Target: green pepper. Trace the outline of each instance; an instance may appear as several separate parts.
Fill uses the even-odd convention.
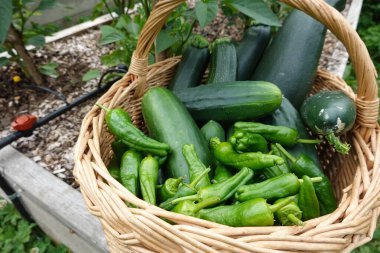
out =
[[[142,156],[138,151],[132,150],[127,150],[123,155],[121,160],[120,171],[120,176],[121,182],[125,188],[126,188],[132,193],[136,196],[138,196],[139,190],[139,169],[142,157]]]
[[[216,136],[210,140],[211,148],[213,154],[216,160],[225,165],[235,168],[240,169],[244,167],[247,167],[254,170],[261,169],[284,163],[284,159],[280,157],[272,155],[264,154],[259,152],[255,152],[237,153],[234,149],[231,143],[227,142],[221,142]]]
[[[228,206],[221,206],[213,208],[200,210],[198,214],[199,218],[222,224],[234,227],[253,226],[272,226],[274,223],[274,212],[293,201],[293,197],[289,197],[285,201],[273,205],[269,205],[264,198],[260,198],[254,199],[237,204]]]
[[[183,179],[183,178],[179,177],[181,178],[168,178],[164,183],[159,190],[160,201],[163,202],[170,198],[174,197],[178,190],[180,184],[182,183]]]
[[[292,128],[281,126],[268,125],[260,123],[252,122],[236,122],[234,125],[235,128],[244,132],[254,133],[262,135],[264,138],[272,142],[279,143],[283,145],[291,147],[298,143],[302,143],[315,144],[320,143],[320,140],[300,139],[298,131]]]
[[[185,200],[178,203],[171,211],[174,212],[187,215],[190,216],[196,217],[198,212],[202,209],[208,207],[208,206],[212,206],[217,204],[220,203],[220,199],[216,197],[212,197],[200,202],[196,203],[193,201],[189,200]]]
[[[207,168],[203,173],[199,175],[196,179],[189,184],[184,183],[180,185],[175,195],[172,197],[163,202],[159,205],[162,208],[166,210],[171,210],[176,204],[171,202],[179,198],[196,194],[197,190],[195,189],[195,185],[197,185],[200,180],[204,177],[210,172],[210,168]]]
[[[129,147],[137,150],[156,155],[161,156],[167,156],[170,151],[170,147],[166,143],[162,143],[155,140],[147,136],[130,122],[130,117],[128,121],[127,113],[122,109],[109,109],[97,104],[98,106],[107,111],[105,119],[110,132],[114,135]]]
[[[127,145],[122,142],[121,140],[117,139],[115,139],[111,144],[112,150],[113,150],[116,157],[121,160],[121,159],[123,155],[128,149]]]
[[[225,166],[219,163],[217,163],[217,166],[216,166],[214,179],[213,180],[212,179],[213,183],[217,183],[222,182],[232,177],[233,175],[229,169]]]
[[[298,204],[300,208],[302,211],[302,219],[305,221],[311,219],[316,218],[320,216],[320,212],[319,203],[313,184],[308,176],[304,175],[303,178],[303,182],[301,185],[299,194],[298,198]]]
[[[245,152],[257,152],[268,153],[268,144],[266,140],[262,135],[254,133],[246,132],[239,130],[235,130],[233,134],[229,139],[229,142],[232,144],[236,151]]]
[[[286,156],[277,148],[275,144],[271,143],[271,154],[274,155],[282,157],[286,162],[280,165],[276,165],[268,168],[263,169],[262,172],[263,174],[267,179],[270,178],[281,175],[286,173],[290,173],[290,170],[288,165]]]
[[[287,226],[292,225],[296,225],[301,226],[304,224],[301,220],[302,216],[302,212],[300,208],[296,203],[297,202],[293,201],[288,204],[284,206],[276,211],[274,213],[276,220],[280,222],[282,226],[283,225]],[[287,200],[284,198],[275,201],[274,204],[277,204]]]
[[[119,159],[115,156],[114,156],[109,163],[107,168],[109,172],[112,177],[119,181],[120,179],[120,164]]]
[[[272,200],[281,198],[286,197],[297,194],[300,188],[300,183],[302,180],[298,178],[295,174],[291,173],[287,173],[273,178],[268,179],[262,182],[248,185],[244,185],[238,188],[235,195],[235,198],[242,202],[252,199],[259,198],[264,198],[268,200]],[[312,179],[314,183],[315,182],[320,182],[323,178],[317,177]]]
[[[183,144],[182,152],[188,166],[189,170],[190,182],[194,181],[194,179],[198,177],[201,173],[207,169],[207,168],[202,162],[199,158],[195,149],[195,146],[192,144],[185,144],[184,146]],[[208,175],[205,175],[199,182],[195,187],[196,189],[200,189],[200,188],[211,184],[210,180]]]
[[[323,172],[318,165],[315,164],[311,158],[304,154],[302,154],[296,158],[287,152],[281,145],[277,143],[276,145],[285,156],[290,160],[291,164],[290,168],[292,172],[296,174],[298,177],[302,177],[306,175],[310,177],[321,177],[322,181],[316,185],[314,187],[319,200],[320,210],[321,215],[329,214],[334,211],[337,207],[336,199],[334,193],[332,185],[328,178]]]
[[[142,196],[145,201],[151,204],[155,205],[156,203],[156,186],[158,178],[158,174],[159,166],[157,159],[156,159],[150,155],[149,155],[143,159],[142,160],[139,167],[140,184]]]
[[[187,196],[173,200],[171,204],[174,204],[184,200],[203,201],[210,198],[215,197],[219,199],[221,203],[222,202],[228,199],[235,194],[236,190],[247,182],[252,178],[254,174],[252,170],[248,168],[243,168],[237,173],[232,177],[226,180],[219,183],[209,185],[202,188],[198,190],[197,194]]]

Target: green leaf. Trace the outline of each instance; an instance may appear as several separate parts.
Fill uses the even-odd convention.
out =
[[[57,78],[59,75],[59,74],[56,70],[56,69],[58,66],[58,64],[56,63],[50,63],[43,65],[39,67],[40,72],[45,75],[53,78]]]
[[[111,53],[107,55],[102,56],[101,59],[101,63],[109,67],[115,66],[121,64],[127,64],[130,62],[127,62],[128,56],[126,51],[122,50],[116,50]]]
[[[272,11],[266,3],[262,0],[233,0],[227,4],[231,6],[242,13],[253,19],[258,23],[266,25],[275,26],[281,26],[281,24],[278,18]]]
[[[104,45],[122,40],[127,38],[126,37],[125,34],[119,30],[114,28],[111,26],[110,26],[104,25],[106,26],[101,26],[101,38],[99,43],[100,45]]]
[[[92,69],[88,71],[83,75],[82,80],[82,81],[86,81],[85,82],[96,78],[100,76],[101,74],[100,70],[96,69]]]
[[[8,30],[11,24],[12,18],[12,8],[13,10],[12,0],[1,0],[0,3],[0,44],[3,44],[7,36]]]
[[[8,64],[9,64],[9,59],[5,57],[0,57],[0,67],[4,66]]]
[[[39,5],[36,10],[39,10],[40,11],[48,9],[54,7],[56,3],[56,0],[41,0]]]
[[[209,0],[207,1],[197,1],[195,7],[195,15],[197,19],[199,22],[200,27],[203,28],[213,20],[216,18],[218,10],[218,2],[215,0]]]
[[[41,35],[36,35],[34,36],[33,36],[27,39],[26,44],[29,45],[33,45],[37,47],[41,47],[45,45],[45,36]]]
[[[169,33],[171,32],[167,30],[161,30],[157,37],[156,42],[156,47],[157,53],[159,53],[169,48],[174,44],[177,42],[177,38]]]

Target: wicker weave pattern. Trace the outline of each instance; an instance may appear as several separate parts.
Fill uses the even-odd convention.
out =
[[[75,177],[80,185],[82,194],[91,213],[99,218],[103,226],[111,252],[263,252],[267,253],[284,252],[348,252],[371,239],[380,209],[380,171],[379,167],[380,149],[380,136],[378,126],[376,122],[379,104],[377,96],[376,72],[364,45],[356,33],[338,12],[320,0],[282,0],[324,23],[346,46],[353,62],[358,77],[359,87],[357,96],[341,79],[319,70],[312,92],[324,89],[342,90],[355,100],[359,115],[354,129],[346,137],[353,147],[349,156],[339,155],[326,145],[319,145],[319,151],[323,166],[327,174],[334,184],[335,192],[340,202],[338,209],[332,214],[308,221],[303,227],[260,227],[234,228],[166,211],[142,201],[129,192],[108,173],[106,166],[113,155],[110,144],[114,139],[107,131],[104,121],[105,112],[94,106],[84,118],[75,151]],[[147,67],[146,59],[153,42],[170,12],[185,0],[161,0],[156,5],[140,36],[130,72],[99,99],[98,103],[103,104],[109,108],[122,107],[128,110],[135,125],[144,130],[145,126],[141,114],[141,96],[147,88],[154,86],[164,86],[168,83],[180,58],[174,57]],[[139,208],[127,208],[126,201]],[[171,225],[162,218],[172,221]]]

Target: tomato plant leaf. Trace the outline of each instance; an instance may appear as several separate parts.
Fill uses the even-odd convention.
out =
[[[215,0],[209,0],[207,1],[197,1],[195,7],[195,14],[196,18],[198,21],[201,28],[203,28],[213,20],[216,18],[218,10],[218,2]]]
[[[126,39],[126,37],[124,33],[114,27],[105,25],[106,26],[101,26],[101,38],[99,43],[100,45],[104,45],[119,41],[125,39]]]
[[[3,44],[7,36],[8,30],[11,24],[12,18],[12,8],[13,10],[12,0],[3,0],[1,1],[0,2],[0,44]]]
[[[101,74],[100,70],[96,69],[92,69],[88,71],[83,75],[82,80],[82,81],[86,81],[85,82],[96,78],[100,76]]]

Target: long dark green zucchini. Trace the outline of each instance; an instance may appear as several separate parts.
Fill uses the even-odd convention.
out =
[[[234,81],[236,82],[218,83],[198,86],[179,91],[175,91],[175,95],[181,100],[197,122],[205,122],[211,120],[226,123],[241,120],[251,120],[268,115],[275,111],[281,105],[282,96],[281,92],[277,86],[268,82],[256,81]]]
[[[299,10],[293,10],[286,19],[283,25],[273,39],[251,77],[251,80],[266,81],[271,82],[279,86],[285,97],[298,109],[311,89],[323,47],[326,31],[325,26]],[[339,0],[328,0],[326,2],[333,6],[342,7],[345,1]]]
[[[178,66],[176,72],[174,76],[170,82],[168,88],[171,90],[176,90],[185,89],[191,87],[196,86],[200,84],[204,73],[207,67],[209,60],[210,53],[208,48],[209,44],[207,40],[200,36],[195,36],[192,40],[190,46],[186,49]]]
[[[188,166],[182,152],[182,148],[184,144],[193,144],[200,159],[206,166],[210,166],[212,162],[212,157],[208,147],[208,143],[200,130],[185,107],[170,90],[160,87],[156,87],[148,90],[144,95],[142,101],[142,113],[150,135],[155,139],[163,141],[171,147],[172,152],[169,154],[165,163],[163,172],[167,178],[173,177],[174,178],[183,177],[185,182],[189,182],[189,175]]]
[[[237,60],[236,49],[233,43],[227,38],[222,38],[216,40],[211,46],[212,49],[209,70],[209,74],[207,83],[219,83],[235,81],[237,73]]]
[[[270,40],[271,36],[271,28],[268,26],[251,26],[246,29],[244,35],[243,39],[239,42],[236,49],[238,66],[237,71],[237,80],[249,80],[261,57]]]

